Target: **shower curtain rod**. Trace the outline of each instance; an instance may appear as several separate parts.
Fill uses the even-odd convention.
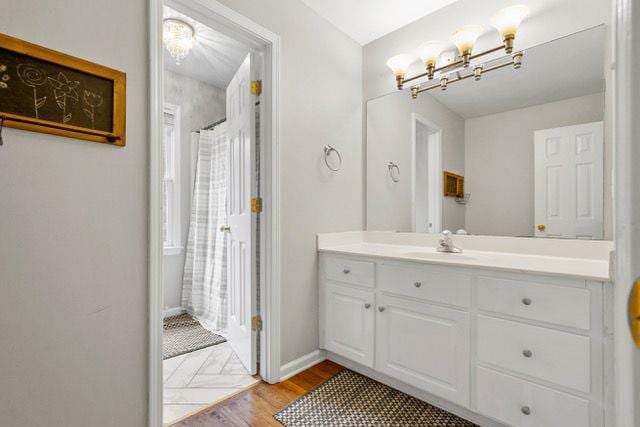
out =
[[[210,130],[223,123],[226,121],[226,118],[224,118],[216,122],[210,124],[197,131],[196,132],[196,133],[200,133],[200,130]]]

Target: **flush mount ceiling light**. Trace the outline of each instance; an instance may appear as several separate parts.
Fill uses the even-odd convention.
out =
[[[168,18],[163,20],[163,41],[165,46],[171,55],[176,61],[177,64],[189,54],[195,43],[195,33],[193,27],[181,20],[173,18]]]
[[[433,79],[436,73],[439,73],[439,83],[424,87],[417,85],[411,88],[411,96],[415,99],[419,93],[440,87],[443,91],[447,89],[448,84],[471,77],[478,81],[484,73],[508,66],[512,66],[516,69],[521,68],[523,52],[513,52],[515,35],[522,21],[530,10],[524,4],[505,8],[496,13],[491,21],[493,25],[501,35],[503,43],[499,46],[473,55],[473,49],[478,38],[483,33],[483,27],[476,25],[465,25],[453,33],[451,40],[456,47],[459,55],[455,60],[440,67],[436,66],[440,56],[447,46],[446,42],[436,41],[428,41],[419,46],[417,52],[425,67],[426,72],[407,78],[405,73],[409,67],[417,58],[407,54],[397,55],[389,59],[387,63],[394,73],[398,89],[402,89],[405,83],[425,77],[429,80]],[[505,63],[487,67],[480,63],[474,66],[472,72],[465,74],[460,74],[460,68],[469,68],[472,61],[503,49],[507,54],[511,54],[511,60]]]

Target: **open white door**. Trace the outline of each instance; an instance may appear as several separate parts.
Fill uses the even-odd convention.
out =
[[[593,239],[603,239],[603,121],[584,124],[536,131],[534,135],[535,152],[535,237],[553,237]]]
[[[227,87],[226,102],[227,126],[230,144],[229,151],[228,237],[228,323],[228,341],[236,354],[245,367],[252,375],[257,373],[257,331],[252,330],[252,319],[257,313],[256,285],[254,263],[255,244],[252,231],[253,223],[251,204],[253,184],[255,175],[255,113],[253,97],[250,91],[251,79],[253,75],[251,53],[244,61]]]

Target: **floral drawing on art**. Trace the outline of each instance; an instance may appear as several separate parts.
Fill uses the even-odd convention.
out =
[[[72,119],[72,112],[67,113],[68,99],[79,100],[79,96],[76,89],[79,85],[79,81],[70,81],[62,72],[58,72],[57,78],[47,77],[50,84],[54,89],[54,95],[57,105],[62,111],[62,123],[67,123]]]
[[[38,97],[37,91],[37,87],[47,83],[47,77],[44,71],[31,64],[19,64],[17,67],[18,76],[25,85],[32,88],[33,96],[35,117],[39,118],[38,110],[45,104],[47,98],[46,96]]]

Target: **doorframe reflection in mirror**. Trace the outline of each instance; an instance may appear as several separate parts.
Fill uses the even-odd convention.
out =
[[[412,206],[411,210],[412,220],[412,232],[440,233],[442,227],[442,149],[442,129],[434,123],[415,113],[412,113],[412,135],[411,164]],[[419,127],[423,127],[427,130],[428,136],[426,142],[426,155],[427,159],[426,166],[426,185],[427,189],[426,193],[419,191],[420,185],[417,166],[419,145],[418,134]],[[424,215],[426,213],[426,220],[420,220]],[[419,210],[425,211],[419,215]],[[421,195],[425,197],[420,199]]]

